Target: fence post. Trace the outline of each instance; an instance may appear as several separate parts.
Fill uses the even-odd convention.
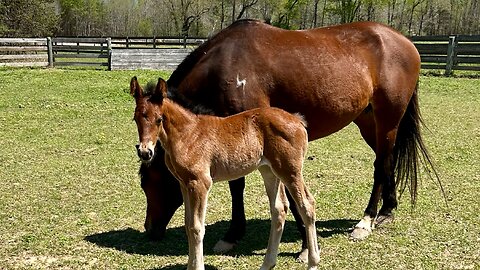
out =
[[[455,40],[455,36],[450,36],[449,38],[449,42],[447,52],[447,60],[446,65],[445,76],[449,76],[452,75],[455,58],[455,47],[456,43]]]
[[[112,49],[111,38],[109,37],[105,40],[107,41],[107,45],[108,61],[108,69],[109,71],[112,70],[112,60],[111,62]]]
[[[187,36],[185,35],[183,39],[183,48],[186,48],[187,44]]]
[[[51,37],[47,37],[47,43],[48,63],[48,67],[53,68],[54,65],[53,60],[53,52],[52,39]]]

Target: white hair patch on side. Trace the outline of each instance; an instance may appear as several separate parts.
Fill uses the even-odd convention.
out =
[[[246,83],[246,78],[242,80],[239,79],[239,74],[237,74],[237,79],[236,77],[237,83],[237,88],[242,87],[243,87],[244,90]]]

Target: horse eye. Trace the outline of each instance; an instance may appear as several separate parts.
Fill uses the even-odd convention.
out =
[[[161,115],[160,117],[156,119],[156,124],[159,125],[160,125],[163,120],[163,118]]]

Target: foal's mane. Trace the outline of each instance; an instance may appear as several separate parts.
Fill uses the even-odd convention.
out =
[[[212,115],[214,114],[213,110],[209,109],[204,106],[200,104],[195,104],[180,93],[174,88],[169,87],[167,93],[167,98],[173,101],[188,110],[195,114],[203,114]],[[149,81],[143,89],[143,93],[145,97],[150,97],[154,94],[156,87],[156,83],[153,81]]]

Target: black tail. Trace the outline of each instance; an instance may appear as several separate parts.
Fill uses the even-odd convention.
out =
[[[421,127],[423,123],[420,113],[417,94],[418,90],[418,81],[415,90],[400,124],[397,135],[394,151],[394,159],[396,180],[396,184],[400,197],[408,186],[410,194],[412,206],[416,204],[417,194],[419,167],[419,163],[422,163],[431,178],[435,178],[439,185],[444,198],[445,194],[442,184],[433,164],[429,154],[421,136]]]

